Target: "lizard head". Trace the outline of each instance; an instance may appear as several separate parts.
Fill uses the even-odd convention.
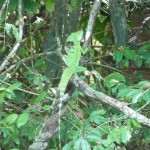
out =
[[[83,36],[83,31],[81,31],[83,30],[71,33],[67,39],[67,42],[73,42],[77,41],[77,42],[81,41],[81,40]]]

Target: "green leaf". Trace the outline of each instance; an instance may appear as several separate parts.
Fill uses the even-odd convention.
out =
[[[8,86],[10,87],[6,88],[12,91],[20,87],[22,83],[14,83],[15,84]]]
[[[49,105],[45,105],[41,108],[45,111],[50,110],[51,106]]]
[[[123,56],[124,55],[126,59],[133,60],[133,59],[135,56],[134,52],[131,50],[127,49],[126,51],[126,48],[123,52]]]
[[[18,146],[20,143],[19,139],[18,134],[14,133],[12,136],[12,139]]]
[[[127,68],[129,67],[129,60],[125,59],[124,62],[124,67]]]
[[[7,116],[6,121],[7,123],[12,124],[15,122],[18,117],[18,115],[16,114],[11,114]]]
[[[144,91],[143,98],[146,102],[149,102],[150,100],[150,91],[146,91],[145,93]]]
[[[23,4],[24,12],[25,10],[28,14],[32,12],[33,13],[37,13],[38,9],[41,5],[41,0],[23,0]],[[17,0],[15,0],[15,1],[16,1]]]
[[[81,149],[84,150],[90,150],[90,145],[86,139],[82,138],[81,145]]]
[[[0,94],[0,103],[3,102],[4,98],[6,94],[7,93],[3,92],[1,93]]]
[[[149,81],[140,81],[137,86],[143,89],[143,88],[145,85],[150,83]]]
[[[108,119],[104,117],[99,115],[93,115],[91,116],[90,117],[90,121],[96,123],[96,124],[100,124],[106,122],[107,120]]]
[[[25,57],[27,56],[27,50],[23,48],[19,48],[18,53],[19,51],[20,56]]]
[[[44,59],[40,58],[41,59],[37,59],[34,65],[36,67],[42,66],[45,62],[44,63]]]
[[[123,56],[123,52],[121,51],[115,51],[114,56],[113,54],[113,59],[117,61],[115,62],[120,62],[122,60]]]
[[[37,104],[41,102],[45,96],[46,94],[46,92],[41,92],[43,93],[40,93],[36,99],[35,98],[34,104]]]
[[[140,100],[142,99],[143,94],[144,93],[140,92],[132,98],[132,104],[136,103]]]
[[[7,88],[4,87],[0,87],[0,91],[3,91]]]
[[[73,142],[72,141],[66,144],[65,145],[62,149],[63,150],[71,150],[71,149],[73,146]]]
[[[108,142],[111,142],[109,143],[113,142],[117,142],[119,145],[121,141],[120,140],[120,129],[116,129],[118,128],[115,129],[111,131],[110,132],[110,133],[107,138]]]
[[[141,124],[135,119],[131,119],[133,125],[138,128],[141,128]]]
[[[139,48],[139,52],[141,52],[141,53],[146,50],[150,49],[150,43],[146,44],[142,46]]]
[[[127,95],[125,96],[130,99],[131,99],[135,97],[137,95],[143,91],[140,89],[131,89]]]
[[[131,132],[129,132],[129,130],[125,127],[123,128],[121,128],[120,132],[121,142],[126,143],[131,139]]]
[[[138,58],[136,62],[137,62],[137,66],[140,68],[142,66],[143,60],[139,58]]]
[[[109,88],[119,83],[120,82],[125,82],[125,79],[123,75],[119,73],[115,72],[116,73],[113,73],[109,75],[104,78],[104,85],[108,88]]]
[[[126,96],[129,92],[131,89],[127,88],[125,89],[123,89],[119,90],[119,92],[117,96],[117,97],[122,98],[126,97]]]
[[[96,110],[92,112],[90,116],[93,117],[91,116],[103,115],[107,112],[106,111],[102,109],[103,110]]]
[[[6,23],[5,27],[4,28],[7,34],[11,37],[11,34],[12,32],[15,37],[18,42],[19,40],[19,33],[17,28],[12,24]]]
[[[74,149],[77,150],[82,150],[81,147],[82,137],[81,137],[75,141],[74,145]]]
[[[51,12],[54,10],[55,2],[55,0],[45,0],[45,6],[48,11]]]
[[[99,136],[95,134],[91,134],[91,132],[89,136],[89,133],[86,137],[87,140],[91,142],[96,142],[100,140],[100,136]]]
[[[17,127],[20,128],[20,127],[25,125],[27,123],[29,115],[28,113],[23,113],[18,117],[17,122]]]

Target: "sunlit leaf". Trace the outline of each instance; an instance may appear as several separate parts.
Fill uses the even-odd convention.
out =
[[[16,114],[11,114],[7,116],[6,121],[7,122],[10,124],[14,123],[18,117],[18,115]]]
[[[135,119],[131,119],[133,125],[136,127],[140,128],[141,126],[141,124]]]
[[[123,129],[122,127],[120,132],[121,142],[126,143],[131,139],[131,133],[125,126]]]
[[[25,125],[27,123],[29,115],[28,113],[23,113],[20,115],[19,116],[17,120],[17,127],[20,128],[20,127]]]
[[[109,75],[104,78],[104,85],[108,88],[109,88],[119,83],[120,82],[125,82],[125,79],[123,75],[117,72],[116,72],[114,73],[113,73]]]
[[[90,150],[90,145],[86,139],[82,138],[81,145],[81,149],[84,150]]]
[[[49,12],[52,12],[54,9],[55,4],[55,0],[45,0],[45,4],[46,8]]]
[[[72,141],[66,144],[65,145],[62,149],[63,150],[71,150],[71,149],[73,146],[73,142]]]

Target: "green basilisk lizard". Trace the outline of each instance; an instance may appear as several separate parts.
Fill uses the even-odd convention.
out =
[[[61,117],[60,119],[61,114],[62,100],[63,97],[68,83],[72,76],[74,74],[85,71],[86,69],[85,67],[79,66],[80,58],[81,60],[81,55],[82,53],[85,54],[87,50],[83,50],[80,44],[81,40],[83,36],[83,31],[80,31],[72,33],[71,34],[67,39],[67,42],[70,42],[74,44],[71,46],[65,61],[66,67],[63,72],[58,88],[59,90],[59,118],[58,122],[59,128],[59,149],[61,149],[61,144],[60,129]]]

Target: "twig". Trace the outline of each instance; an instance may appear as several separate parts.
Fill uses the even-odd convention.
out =
[[[19,18],[19,39],[17,43],[15,44],[13,48],[4,61],[1,65],[0,67],[0,71],[2,71],[9,63],[9,61],[14,55],[17,51],[19,47],[22,40],[23,34],[23,27],[24,21],[23,23],[22,9],[22,0],[18,0],[18,4],[19,10],[18,8]]]
[[[9,0],[5,0],[5,2],[3,4],[1,9],[0,10],[0,19],[1,21],[1,17],[5,8],[9,2]]]
[[[38,96],[39,96],[39,93],[37,93],[29,91],[26,90],[21,88],[17,88],[16,90],[22,91],[22,92],[33,95]],[[0,80],[0,82],[6,85],[10,85],[9,86],[13,84],[10,84],[2,80]],[[45,98],[50,100],[57,101],[53,98],[45,96]]]
[[[4,76],[5,74],[9,72],[13,69],[17,67],[17,66],[21,64],[29,61],[37,58],[42,56],[51,55],[55,53],[57,54],[58,52],[57,51],[53,51],[51,52],[45,52],[33,55],[30,57],[22,59],[16,63],[11,65],[7,70],[0,74],[0,77]],[[58,54],[58,55],[59,55],[60,54]]]

